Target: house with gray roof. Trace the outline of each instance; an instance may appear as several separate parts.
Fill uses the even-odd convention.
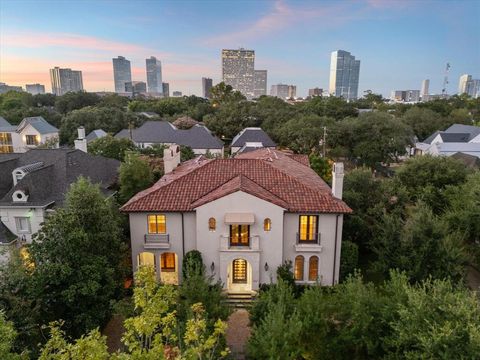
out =
[[[23,119],[18,126],[12,126],[5,118],[0,118],[0,153],[21,153],[29,150],[47,142],[52,142],[56,143],[56,147],[58,147],[59,130],[50,124],[42,117],[38,116],[39,117],[28,117]]]
[[[87,143],[89,143],[97,139],[102,138],[108,135],[103,129],[96,129],[92,131],[86,136]]]
[[[415,146],[415,154],[430,154],[435,156],[439,155],[450,156],[457,153],[467,154],[473,156],[480,157],[480,127],[460,124],[454,124],[444,131],[437,131],[421,142],[417,142]]]
[[[116,183],[118,169],[120,165],[120,161],[99,156],[95,156],[76,149],[32,149],[24,153],[18,153],[0,154],[0,222],[8,231],[26,242],[30,242],[33,234],[40,229],[48,213],[56,208],[62,206],[70,186],[81,176],[87,177],[94,183],[99,184],[100,188],[105,195],[109,196],[113,194],[112,186]]]
[[[209,129],[202,125],[197,124],[189,129],[177,129],[174,125],[167,121],[146,121],[143,125],[138,128],[130,130],[125,129],[116,134],[114,138],[128,138],[132,140],[137,147],[146,148],[155,145],[164,145],[169,146],[174,144],[186,146],[190,147],[196,155],[209,153],[216,156],[223,156],[224,145],[222,141],[213,135]]]
[[[274,149],[276,148],[276,144],[269,136],[266,132],[259,127],[249,127],[244,129],[235,136],[232,141],[231,146],[231,150],[232,154],[252,151],[261,148],[269,148]]]

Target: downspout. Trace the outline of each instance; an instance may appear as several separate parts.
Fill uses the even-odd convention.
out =
[[[182,229],[182,249],[183,259],[185,256],[185,241],[184,230],[185,232],[184,225],[184,214],[182,211],[181,215]]]
[[[338,227],[338,219],[340,215],[341,214],[337,214],[336,219],[335,237],[334,256],[333,270],[332,281],[332,286],[335,285],[336,264],[337,249]]]

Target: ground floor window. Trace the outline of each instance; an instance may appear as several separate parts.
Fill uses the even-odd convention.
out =
[[[147,252],[143,252],[138,255],[138,266],[153,266],[155,269],[155,256],[153,253]]]
[[[309,281],[317,281],[318,277],[318,261],[319,261],[317,256],[311,256],[309,260]]]
[[[247,261],[243,259],[234,259],[232,265],[233,271],[233,275],[232,282],[236,284],[246,284],[247,282]]]
[[[161,272],[175,272],[175,253],[162,253],[161,256]]]
[[[298,255],[295,259],[294,274],[295,280],[300,281],[302,281],[304,278],[304,274],[303,276],[304,270],[304,258],[302,255]]]

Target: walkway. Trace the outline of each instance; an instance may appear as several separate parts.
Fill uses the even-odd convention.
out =
[[[239,360],[244,360],[246,357],[246,344],[248,339],[250,335],[251,330],[249,326],[249,314],[247,310],[243,309],[236,309],[230,316],[228,320],[228,328],[226,332],[226,338],[227,344],[231,351],[233,358]]]

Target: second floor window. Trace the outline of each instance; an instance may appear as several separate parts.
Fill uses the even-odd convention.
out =
[[[26,144],[29,145],[34,145],[34,146],[38,145],[37,135],[26,135]]]
[[[166,234],[166,216],[162,214],[151,214],[153,215],[148,215],[148,233],[151,234]]]
[[[249,246],[250,225],[244,225],[236,224],[234,225],[230,225],[230,245],[235,246]]]
[[[19,233],[29,233],[31,232],[30,225],[30,219],[27,217],[16,217],[15,220],[18,234]]]
[[[299,224],[299,242],[316,242],[318,237],[317,233],[318,215],[300,215]]]

